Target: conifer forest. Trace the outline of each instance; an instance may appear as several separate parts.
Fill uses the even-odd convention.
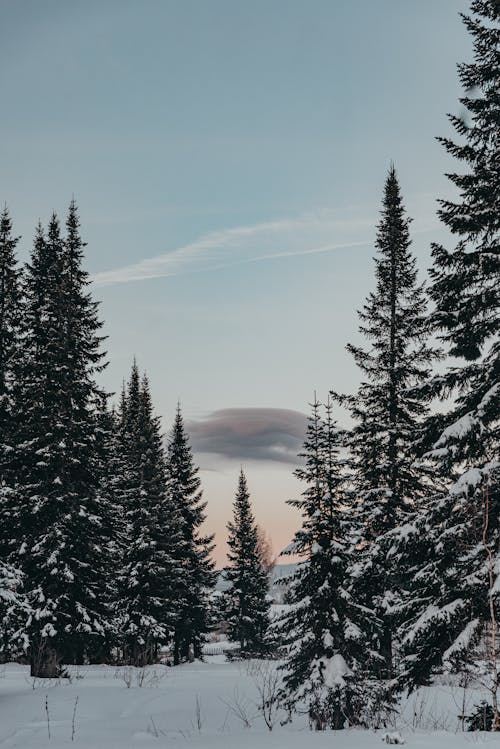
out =
[[[500,728],[500,535],[499,302],[500,280],[500,6],[497,0],[472,0],[462,19],[470,47],[464,61],[457,60],[461,97],[449,121],[455,136],[436,137],[448,163],[446,177],[455,198],[433,196],[443,234],[430,242],[431,264],[425,275],[418,266],[405,196],[412,174],[401,176],[396,162],[376,177],[380,185],[378,222],[371,226],[371,290],[356,315],[357,336],[344,344],[360,381],[349,393],[336,383],[336,352],[330,349],[331,389],[319,394],[311,381],[307,424],[293,472],[302,489],[297,498],[281,497],[295,512],[297,531],[275,555],[252,498],[254,463],[248,462],[235,473],[225,563],[216,563],[214,535],[206,529],[210,513],[178,383],[179,403],[168,424],[157,409],[148,364],[131,351],[121,387],[112,393],[102,382],[113,348],[87,262],[86,213],[69,194],[66,210],[36,224],[32,246],[19,236],[4,180],[0,221],[0,744],[10,747],[134,747],[150,742],[164,747],[302,747],[307,743],[351,749],[385,743],[424,747],[464,746],[472,734],[491,747]],[[298,357],[315,357],[304,340],[297,342]],[[158,345],[169,347],[167,329]]]

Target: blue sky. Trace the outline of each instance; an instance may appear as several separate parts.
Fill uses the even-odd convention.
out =
[[[445,112],[459,112],[456,63],[471,57],[471,45],[458,14],[468,3],[456,0],[233,0],[0,0],[0,79],[2,92],[0,201],[9,205],[25,258],[38,217],[46,221],[52,209],[63,213],[73,193],[79,203],[96,295],[102,302],[110,361],[104,384],[116,391],[134,356],[148,370],[158,409],[169,425],[178,397],[195,433],[213,412],[228,409],[235,442],[248,432],[245,408],[304,412],[315,388],[322,397],[331,388],[350,391],[356,386],[358,375],[343,346],[357,340],[355,312],[372,286],[373,237],[385,174],[391,160],[395,161],[413,226],[414,248],[423,271],[429,263],[429,242],[445,236],[435,217],[435,198],[451,194],[444,172],[454,167],[434,136],[449,133]],[[297,519],[282,503],[296,488],[288,461],[271,460],[250,450],[244,438],[240,452],[200,453],[213,527],[219,532],[227,518],[241,460],[246,464],[259,520],[270,527],[279,548]],[[260,422],[263,441],[272,448],[281,411]]]

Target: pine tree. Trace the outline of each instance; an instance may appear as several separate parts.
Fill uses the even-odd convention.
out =
[[[14,435],[17,416],[13,396],[13,389],[15,380],[16,362],[21,350],[20,341],[21,307],[21,284],[20,271],[17,266],[15,251],[19,238],[12,235],[12,222],[6,207],[0,215],[0,560],[8,553],[9,520],[10,516],[9,507],[12,499],[13,480],[13,465],[15,441]]]
[[[19,574],[6,564],[0,561],[0,601],[2,605],[13,603],[16,599],[16,591],[20,584]],[[5,614],[3,611],[0,617],[0,623],[4,618]]]
[[[201,658],[204,638],[210,626],[209,605],[209,596],[215,582],[214,566],[211,556],[213,549],[213,536],[201,534],[201,528],[205,520],[206,503],[202,499],[198,470],[195,466],[188,437],[185,430],[179,405],[177,411],[168,446],[167,460],[168,484],[171,498],[181,517],[183,537],[179,561],[182,565],[183,573],[179,580],[180,591],[174,638],[174,664],[194,658]]]
[[[123,554],[120,587],[121,630],[124,639],[125,655],[132,664],[141,666],[156,660],[160,646],[168,644],[173,634],[178,594],[178,580],[181,570],[178,560],[180,542],[180,516],[167,490],[165,457],[159,419],[153,413],[149,385],[146,376],[141,381],[137,366],[134,362],[126,394],[122,396],[120,419],[119,459],[115,464],[118,468],[116,487],[118,510],[123,516]]]
[[[27,614],[24,598],[22,594],[22,578],[18,570],[0,560],[0,662],[13,659],[15,654],[20,650],[20,642],[21,638],[20,627]]]
[[[128,611],[130,596],[126,566],[127,562],[126,555],[132,535],[132,526],[130,518],[139,490],[139,483],[134,465],[133,454],[135,423],[127,414],[128,394],[131,389],[133,380],[137,382],[137,400],[140,374],[134,360],[129,382],[123,382],[119,402],[112,410],[109,416],[111,423],[111,433],[109,441],[103,445],[107,469],[107,476],[104,480],[104,492],[109,498],[112,509],[113,539],[113,548],[112,552],[114,580],[108,590],[110,598],[111,618],[112,624],[110,650],[115,647],[117,655],[121,654],[122,660],[131,659],[130,640],[127,642],[124,634],[125,622],[129,615]],[[137,646],[136,653],[141,650]]]
[[[123,509],[118,500],[117,484],[122,473],[117,468],[123,464],[116,457],[122,454],[117,450],[118,428],[118,418],[115,410],[109,410],[107,395],[103,394],[101,401],[97,406],[96,453],[99,470],[99,492],[106,510],[102,517],[101,540],[106,552],[105,587],[101,592],[101,599],[107,614],[106,618],[104,636],[87,651],[87,656],[92,663],[108,663],[115,658],[114,654],[121,645],[118,620],[118,609],[119,593],[118,582],[121,571],[122,552],[125,537],[124,528]]]
[[[26,414],[30,405],[30,397],[27,393],[30,386],[35,387],[36,381],[28,383],[28,358],[31,365],[38,354],[43,327],[40,323],[42,299],[42,278],[48,277],[49,260],[47,256],[44,231],[40,222],[36,229],[33,247],[31,273],[29,266],[25,269],[22,294],[21,321],[22,356],[15,356],[13,363],[14,373],[11,397],[17,411],[17,420],[12,425],[15,433],[10,438],[15,449],[11,452],[9,470],[11,478],[11,485],[6,492],[6,483],[2,497],[3,543],[6,558],[19,562],[19,558],[24,549],[24,540],[30,532],[31,514],[26,511],[28,506],[21,510],[20,488],[26,475],[28,454],[24,454],[23,443],[26,434],[21,414]],[[35,347],[34,342],[38,339],[39,343]]]
[[[73,201],[68,214],[66,239],[62,238],[57,217],[53,214],[46,237],[38,227],[31,264],[26,271],[26,301],[23,324],[23,355],[18,374],[15,395],[18,412],[16,509],[12,517],[11,557],[25,574],[27,599],[33,611],[28,622],[32,675],[49,677],[58,675],[61,661],[81,662],[87,650],[104,635],[107,612],[103,604],[102,592],[105,585],[106,549],[103,543],[103,525],[107,509],[99,490],[100,468],[96,453],[96,403],[103,396],[95,383],[95,375],[102,367],[100,327],[96,306],[87,290],[88,276],[82,268],[83,244],[80,238],[76,206]]]
[[[287,651],[284,667],[283,699],[292,708],[299,703],[306,702],[311,725],[317,730],[336,729],[364,721],[370,700],[371,672],[377,655],[376,622],[373,614],[354,600],[349,590],[354,544],[351,536],[350,503],[342,462],[339,457],[340,437],[331,414],[331,405],[327,405],[326,419],[321,417],[319,401],[314,400],[302,456],[306,464],[294,473],[306,486],[301,499],[289,501],[302,512],[302,524],[291,545],[283,552],[303,557],[292,577],[289,600],[292,606],[277,625]]]
[[[228,523],[228,564],[225,577],[229,585],[226,595],[227,605],[228,636],[231,641],[239,642],[241,655],[248,657],[264,654],[267,648],[266,635],[269,624],[269,616],[270,604],[268,599],[269,577],[263,566],[259,553],[257,526],[252,511],[245,473],[241,469],[237,492],[233,507],[234,513],[233,520]]]
[[[446,480],[446,490],[431,498],[419,518],[422,554],[413,590],[414,614],[406,639],[408,681],[413,684],[426,683],[442,667],[462,668],[469,663],[481,635],[485,634],[491,669],[491,692],[495,728],[500,725],[497,697],[498,677],[495,648],[500,610],[500,588],[498,584],[500,500],[499,483],[499,344],[498,340],[500,192],[500,150],[499,145],[500,99],[499,4],[493,0],[472,0],[472,15],[462,17],[474,41],[474,61],[457,66],[465,94],[460,100],[467,114],[449,117],[462,141],[457,143],[448,138],[439,139],[450,154],[466,164],[467,173],[447,175],[460,192],[457,200],[440,200],[439,217],[458,240],[453,250],[434,243],[431,295],[436,307],[432,320],[453,361],[444,374],[431,380],[432,393],[453,404],[446,413],[429,419],[428,434],[434,444],[428,456],[435,462],[435,473]]]
[[[12,390],[14,374],[15,359],[19,349],[19,345],[21,306],[21,281],[15,253],[19,238],[12,235],[12,222],[6,207],[0,215],[0,433],[1,437],[0,450],[0,480],[5,480],[5,474],[9,465],[9,454],[12,450],[12,445],[9,441],[12,437]]]
[[[13,395],[16,367],[21,348],[19,339],[20,335],[22,294],[21,285],[21,274],[16,261],[16,247],[20,238],[13,236],[11,219],[6,206],[0,215],[0,653],[8,654],[14,645],[12,639],[15,616],[18,610],[19,589],[21,584],[19,573],[5,563],[9,549],[10,523],[14,500],[13,489],[14,480],[13,469],[13,461],[15,454],[15,426],[17,417]]]
[[[426,494],[428,482],[415,462],[421,448],[423,420],[427,413],[429,395],[423,386],[430,376],[430,366],[439,353],[429,345],[430,331],[424,289],[417,281],[416,261],[410,250],[409,219],[406,215],[395,170],[391,165],[385,185],[383,204],[376,242],[378,253],[375,259],[376,288],[359,313],[360,331],[369,343],[369,348],[351,345],[347,346],[364,377],[355,396],[335,396],[349,411],[354,424],[345,438],[350,455],[351,482],[356,496],[355,508],[360,536],[365,541],[358,559],[364,573],[359,575],[357,593],[384,623],[381,644],[383,659],[379,673],[380,679],[394,679],[393,640],[398,617],[401,613],[399,592],[404,578],[391,551],[394,530],[407,524],[417,502]]]

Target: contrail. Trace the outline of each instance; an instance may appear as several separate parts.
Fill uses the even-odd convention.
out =
[[[353,233],[371,226],[373,222],[368,220],[335,220],[323,212],[291,219],[286,219],[227,229],[208,233],[193,242],[157,256],[145,259],[137,263],[97,273],[91,278],[95,285],[103,286],[224,268],[240,264],[333,251],[337,249],[366,246],[372,239],[328,243],[323,240],[335,233],[340,234]]]

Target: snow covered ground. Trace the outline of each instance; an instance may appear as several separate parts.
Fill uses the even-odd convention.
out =
[[[311,733],[304,718],[296,718],[291,725],[280,726],[278,718],[272,732],[268,730],[256,706],[265,673],[258,662],[252,666],[224,662],[224,656],[207,657],[207,662],[176,667],[156,666],[143,670],[102,666],[72,667],[72,679],[58,682],[34,680],[29,677],[27,667],[14,664],[0,665],[0,748],[15,747],[19,749],[54,749],[73,746],[83,749],[125,749],[148,746],[175,749],[293,749],[333,747],[337,749],[362,749],[381,746],[384,736],[382,732],[354,730],[338,732]],[[500,735],[461,733],[457,716],[461,710],[463,690],[446,686],[436,686],[421,691],[406,701],[396,727],[404,738],[406,746],[425,749],[450,749],[480,745],[500,746]],[[467,693],[467,710],[482,697],[480,693]]]

